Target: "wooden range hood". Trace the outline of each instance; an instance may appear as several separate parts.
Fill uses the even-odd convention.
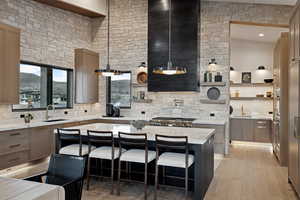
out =
[[[35,1],[59,8],[73,12],[86,16],[91,17],[101,17],[106,15],[106,1],[104,0],[83,0],[85,1],[79,0],[33,0]]]

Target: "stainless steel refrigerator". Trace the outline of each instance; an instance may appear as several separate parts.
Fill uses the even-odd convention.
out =
[[[300,88],[299,81],[299,77],[300,77],[299,73],[300,61],[295,61],[290,64],[289,71],[289,163],[288,168],[289,180],[298,194],[300,194],[299,175],[300,174],[299,169],[300,153],[299,149],[300,141],[300,131],[299,120],[300,112],[299,107],[300,109],[299,102],[300,104],[299,93]]]

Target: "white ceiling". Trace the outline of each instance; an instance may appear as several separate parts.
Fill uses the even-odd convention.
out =
[[[231,28],[230,32],[231,36],[231,39],[235,39],[252,41],[261,42],[275,43],[278,39],[280,36],[281,32],[287,32],[290,30],[287,28],[269,27],[261,26],[243,25],[235,24],[231,24]],[[265,37],[259,37],[259,33],[260,34],[263,33]]]
[[[265,4],[282,5],[295,5],[297,1],[298,0],[203,0],[206,1],[212,1],[225,2],[229,2],[244,3],[248,3]]]

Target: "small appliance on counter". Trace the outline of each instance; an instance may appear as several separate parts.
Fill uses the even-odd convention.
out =
[[[118,106],[113,105],[112,103],[108,103],[106,106],[106,116],[103,117],[123,117],[121,116],[120,115],[120,107]]]

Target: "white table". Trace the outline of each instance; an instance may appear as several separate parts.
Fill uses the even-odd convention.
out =
[[[17,179],[5,178],[0,177],[0,200],[63,200],[65,199],[65,195],[64,188],[60,186],[58,186],[46,184],[34,182],[22,180]]]

